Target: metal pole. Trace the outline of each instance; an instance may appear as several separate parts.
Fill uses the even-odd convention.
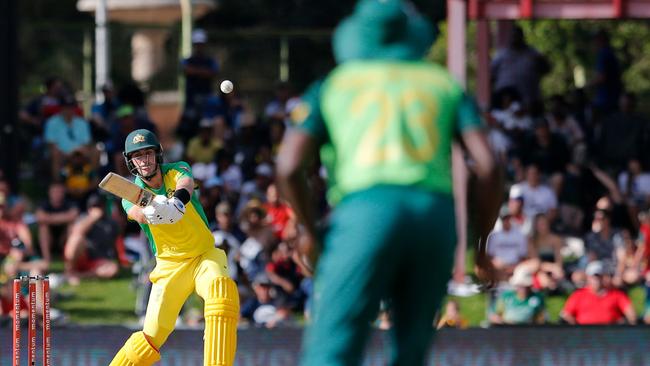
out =
[[[110,68],[110,56],[109,37],[108,30],[106,26],[107,16],[107,0],[97,0],[97,4],[95,12],[95,21],[96,25],[95,30],[95,88],[96,99],[100,102],[103,102],[103,95],[101,91],[102,86],[106,84]]]
[[[192,7],[191,0],[180,0],[181,12],[181,40],[180,55],[181,59],[188,58],[191,54],[192,48],[191,40],[192,24]],[[178,87],[181,106],[185,104],[185,95],[184,91],[185,87],[185,81],[184,74],[181,72],[178,76]]]

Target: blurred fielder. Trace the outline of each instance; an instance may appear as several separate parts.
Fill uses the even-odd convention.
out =
[[[205,303],[204,365],[232,365],[235,357],[237,324],[239,313],[239,298],[235,282],[229,278],[226,255],[223,251],[214,247],[214,239],[208,227],[207,220],[194,187],[194,183],[190,167],[184,162],[162,164],[162,149],[156,136],[151,131],[140,129],[130,133],[126,139],[124,156],[129,170],[136,176],[135,184],[156,194],[151,204],[142,208],[123,199],[122,204],[129,217],[138,222],[148,238],[156,258],[156,267],[149,276],[153,284],[145,318],[144,329],[132,335],[112,361],[111,366],[148,366],[160,360],[160,349],[173,329],[182,306],[189,295],[195,290]]]
[[[452,186],[451,149],[455,139],[464,145],[472,160],[477,186],[482,193],[473,204],[482,214],[474,226],[475,233],[484,239],[493,226],[501,200],[498,170],[488,147],[476,107],[444,68],[422,59],[434,40],[434,28],[407,3],[397,0],[360,0],[353,14],[338,26],[333,37],[333,47],[338,66],[323,80],[315,83],[304,94],[302,102],[291,114],[296,126],[286,135],[278,160],[279,183],[304,227],[301,249],[313,262],[320,251],[315,273],[313,320],[304,337],[301,365],[358,365],[381,298],[388,298],[392,302],[391,365],[422,365],[431,340],[434,314],[440,305],[451,273],[456,239]],[[314,215],[305,178],[305,165],[318,148],[328,172],[328,198],[335,207],[323,237],[317,236]],[[483,246],[479,246],[476,258],[479,277],[484,281],[494,281],[494,272]]]

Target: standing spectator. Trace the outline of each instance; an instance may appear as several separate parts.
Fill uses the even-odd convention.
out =
[[[119,229],[116,222],[107,214],[105,199],[95,194],[88,199],[88,209],[86,214],[82,214],[72,227],[70,235],[65,245],[65,273],[68,283],[74,286],[79,284],[81,278],[91,277],[104,278],[111,278],[116,275],[119,269],[116,259],[116,241],[119,234]]]
[[[41,254],[44,260],[49,263],[52,258],[53,247],[58,246],[62,247],[67,240],[69,229],[79,214],[79,210],[70,200],[66,199],[66,195],[65,186],[61,183],[54,182],[48,187],[48,199],[36,210],[36,217],[38,224],[38,232]]]
[[[623,85],[621,79],[621,75],[620,64],[613,48],[611,47],[609,35],[605,30],[600,30],[595,37],[596,52],[595,73],[595,78],[591,81],[591,85],[595,88],[595,93],[593,103],[595,110],[601,115],[605,115],[616,110],[617,102],[623,90]]]
[[[548,186],[542,183],[539,169],[537,165],[532,164],[526,167],[525,181],[516,184],[511,187],[510,192],[519,191],[523,197],[524,212],[527,216],[532,218],[539,213],[546,213],[551,222],[556,217],[557,201],[557,197],[553,190]]]
[[[631,93],[623,93],[619,99],[620,111],[611,114],[604,119],[600,128],[597,132],[595,144],[602,168],[611,174],[616,173],[624,169],[630,160],[638,158],[642,150],[643,135],[647,127],[647,122],[645,118],[636,111],[636,97]]]
[[[491,324],[541,324],[545,322],[545,307],[543,295],[532,291],[533,281],[533,274],[525,267],[518,267],[509,281],[514,290],[507,290],[501,293],[498,298],[495,305],[495,311],[489,315]]]
[[[517,228],[512,225],[511,220],[512,216],[507,206],[503,206],[499,214],[502,225],[501,229],[493,231],[490,235],[487,242],[487,249],[495,268],[499,271],[500,279],[505,280],[511,276],[516,266],[524,260],[528,253],[528,245],[526,236]]]
[[[610,288],[606,285],[610,279],[610,274],[604,263],[599,261],[594,261],[588,265],[586,272],[587,276],[587,286],[577,290],[569,296],[560,314],[561,318],[570,324],[586,325],[593,324],[620,324],[626,322],[629,324],[636,324],[636,314],[633,306],[628,296],[623,292],[619,290]]]
[[[44,139],[48,143],[52,166],[52,177],[57,178],[62,167],[74,150],[81,149],[87,156],[91,157],[90,144],[92,140],[90,126],[88,122],[82,118],[75,115],[76,101],[73,96],[66,96],[61,102],[61,112],[47,120],[45,126]]]
[[[192,55],[182,61],[182,70],[185,77],[185,105],[181,121],[178,130],[179,135],[186,141],[196,134],[197,128],[203,112],[204,104],[208,98],[212,93],[212,88],[213,80],[219,70],[218,63],[211,57],[207,54],[206,45],[208,40],[206,32],[201,29],[195,29],[191,35],[192,45]]]
[[[492,90],[498,90],[505,87],[514,87],[522,97],[526,109],[531,110],[541,102],[540,82],[543,75],[550,71],[550,66],[544,56],[526,43],[523,31],[520,27],[514,26],[511,32],[509,44],[507,48],[498,51],[491,65],[492,74]]]

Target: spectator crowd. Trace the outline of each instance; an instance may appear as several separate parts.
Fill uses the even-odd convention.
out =
[[[568,324],[621,324],[650,323],[650,302],[644,315],[634,312],[628,293],[633,287],[644,286],[650,299],[650,150],[650,122],[637,110],[636,97],[623,89],[621,69],[605,31],[595,35],[595,75],[586,89],[575,89],[565,95],[542,96],[540,81],[552,65],[526,42],[523,32],[515,26],[510,44],[495,55],[492,67],[493,100],[484,113],[490,143],[507,169],[506,199],[488,243],[489,254],[499,273],[500,285],[490,293],[487,319],[490,324],[539,324],[547,322],[546,297],[560,294],[568,297],[559,317]],[[148,117],[145,94],[135,84],[103,85],[101,101],[96,101],[88,115],[84,115],[73,91],[65,81],[53,76],[44,82],[44,93],[27,104],[20,112],[21,147],[32,171],[41,173],[36,183],[43,195],[29,195],[10,186],[3,171],[0,180],[0,274],[2,306],[0,316],[7,317],[11,310],[9,280],[20,274],[49,274],[53,261],[63,260],[64,272],[58,279],[74,287],[86,278],[114,278],[122,268],[132,269],[138,286],[137,314],[143,317],[148,295],[148,274],[153,264],[151,248],[137,225],[127,220],[117,200],[96,190],[98,179],[111,170],[130,177],[122,155],[125,137],[134,129],[145,128],[157,132],[157,124]],[[165,162],[184,160],[191,165],[202,205],[214,234],[215,245],[227,253],[232,278],[237,281],[242,298],[241,315],[243,323],[268,327],[295,325],[304,314],[307,319],[312,283],[296,260],[297,225],[291,208],[280,198],[273,179],[276,155],[298,97],[287,83],[277,83],[273,97],[262,111],[255,111],[237,89],[227,95],[214,91],[220,66],[209,54],[207,34],[199,30],[192,35],[193,53],[180,64],[186,79],[185,104],[175,135],[163,140]],[[308,178],[322,216],[327,215],[325,171],[316,164]],[[466,327],[467,323],[457,302],[450,301],[437,326]],[[389,304],[384,304],[378,321],[383,329],[390,326]]]

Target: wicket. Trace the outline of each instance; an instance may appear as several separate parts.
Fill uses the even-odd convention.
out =
[[[27,282],[28,286],[29,311],[28,316],[28,366],[36,366],[36,340],[37,316],[36,312],[37,294],[37,284],[41,283],[42,301],[43,331],[43,352],[42,356],[43,362],[43,366],[51,366],[50,357],[50,340],[51,336],[50,325],[50,302],[49,279],[45,276],[23,276],[13,281],[13,351],[12,366],[20,366],[21,326],[21,317],[20,319],[22,294],[21,293],[23,283]]]

